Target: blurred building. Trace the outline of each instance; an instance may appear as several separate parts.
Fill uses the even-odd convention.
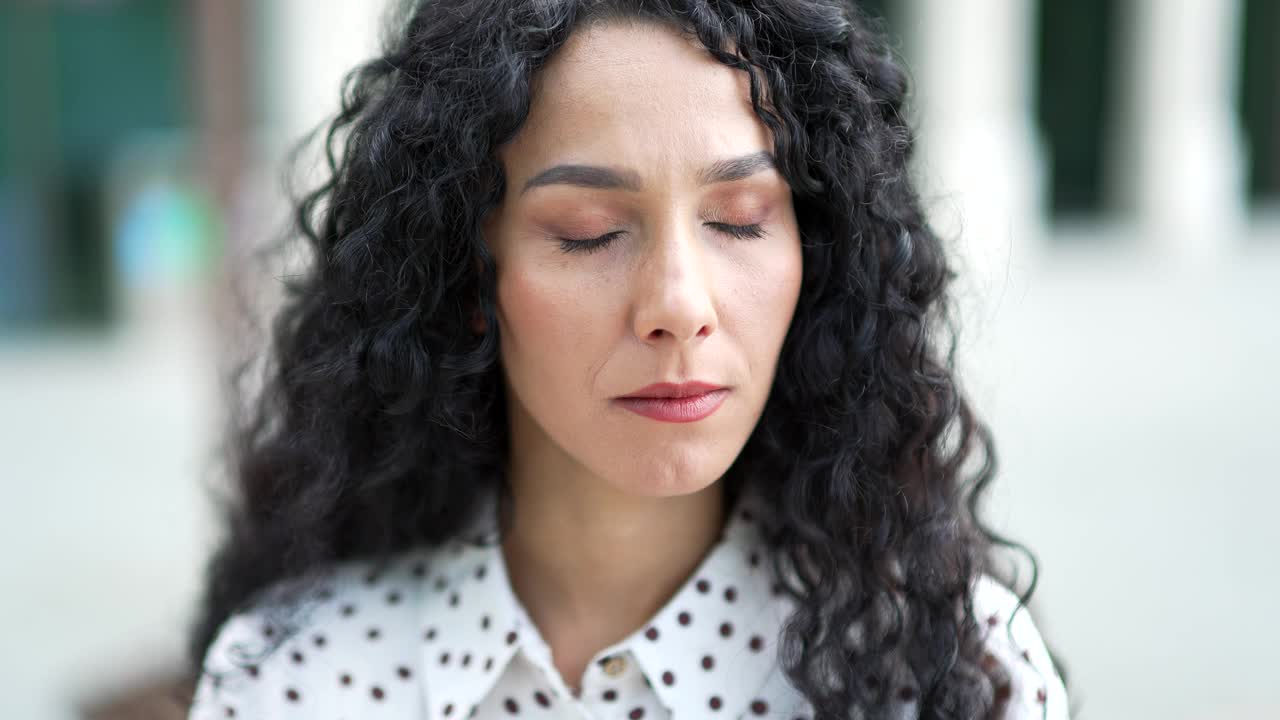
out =
[[[996,436],[1001,474],[988,509],[994,524],[1035,549],[1043,570],[1033,605],[1048,639],[1066,660],[1079,717],[1280,718],[1269,673],[1280,626],[1269,618],[1280,583],[1270,551],[1280,545],[1273,509],[1280,505],[1271,409],[1280,405],[1280,114],[1280,3],[1266,0],[878,0],[865,5],[884,19],[911,72],[920,148],[916,172],[934,223],[955,248],[962,379]],[[21,0],[0,4],[0,426],[3,436],[5,582],[7,617],[24,618],[0,654],[0,676],[7,679],[0,715],[29,718],[123,717],[162,711],[124,690],[164,681],[175,661],[213,532],[201,483],[211,482],[219,415],[218,377],[240,337],[231,289],[266,276],[251,251],[282,230],[286,207],[278,180],[285,149],[335,110],[341,74],[373,52],[384,3],[218,0]]]

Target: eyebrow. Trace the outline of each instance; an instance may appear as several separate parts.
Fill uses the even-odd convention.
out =
[[[526,181],[521,190],[521,194],[540,186],[562,184],[595,189],[620,189],[634,192],[642,190],[643,184],[637,172],[629,169],[601,166],[569,164],[560,164],[545,170]],[[769,151],[760,151],[738,157],[720,160],[701,169],[698,174],[699,185],[704,185],[739,180],[763,171],[777,168],[775,158]]]

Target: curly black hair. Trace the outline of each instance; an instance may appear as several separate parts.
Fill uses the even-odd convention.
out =
[[[658,22],[696,37],[718,61],[749,74],[751,107],[772,132],[778,168],[791,187],[804,255],[801,292],[763,415],[723,480],[732,495],[750,484],[778,510],[769,534],[773,570],[797,607],[782,631],[779,660],[820,719],[886,717],[895,682],[911,679],[923,718],[996,718],[1000,667],[987,660],[973,609],[973,582],[982,573],[1007,579],[1000,554],[1012,550],[1031,562],[1031,583],[1017,598],[1021,610],[1036,587],[1035,554],[981,524],[977,506],[997,467],[992,438],[960,391],[953,367],[957,332],[946,289],[956,276],[907,173],[915,135],[904,118],[908,79],[880,24],[850,0],[422,0],[404,6],[379,56],[355,68],[344,80],[340,111],[322,128],[328,171],[321,186],[298,198],[291,238],[305,242],[307,269],[285,281],[286,296],[275,317],[263,384],[232,423],[227,451],[233,493],[219,502],[228,533],[208,564],[204,596],[189,636],[188,660],[198,668],[223,622],[267,591],[347,558],[385,558],[413,546],[441,544],[465,529],[484,490],[506,491],[507,429],[498,348],[494,264],[481,237],[481,220],[502,198],[505,177],[494,150],[515,135],[529,113],[532,76],[581,24],[627,18]],[[476,312],[486,320],[484,333],[471,330]]]

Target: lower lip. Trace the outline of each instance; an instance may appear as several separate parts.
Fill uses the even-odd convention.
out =
[[[679,423],[694,422],[708,417],[718,409],[729,391],[726,387],[698,395],[676,398],[617,398],[614,402],[635,413],[658,421]]]

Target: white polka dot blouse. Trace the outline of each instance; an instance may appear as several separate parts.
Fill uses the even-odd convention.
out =
[[[336,566],[284,643],[270,643],[276,631],[264,613],[248,611],[233,615],[222,625],[206,656],[189,715],[190,720],[303,718],[417,720],[524,717],[569,720],[692,720],[696,718],[812,718],[812,708],[786,678],[777,659],[777,638],[792,607],[790,597],[774,591],[755,517],[765,510],[757,497],[744,492],[727,520],[725,533],[683,585],[656,614],[627,637],[597,652],[574,693],[554,666],[549,647],[511,589],[489,511],[464,537],[441,547],[406,550],[381,569],[354,559]],[[997,657],[1009,671],[1010,681],[995,692],[1007,701],[1007,718],[1067,720],[1067,692],[1026,609],[1014,613],[1017,597],[986,575],[975,585],[975,612],[987,633],[988,661]],[[907,686],[895,691],[903,719],[915,717],[916,692]],[[270,653],[254,658],[265,646],[279,644]]]

